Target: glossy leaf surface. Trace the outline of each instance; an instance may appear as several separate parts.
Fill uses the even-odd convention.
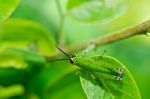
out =
[[[140,93],[134,80],[132,76],[126,67],[122,64],[116,59],[112,57],[108,56],[103,56],[101,60],[99,57],[94,57],[90,59],[95,59],[95,61],[102,61],[106,63],[109,62],[112,66],[113,69],[113,65],[119,66],[123,68],[124,70],[122,78],[122,80],[113,79],[109,78],[113,75],[102,74],[101,72],[97,72],[85,70],[81,70],[81,74],[80,79],[82,86],[88,98],[89,99],[141,99]],[[101,68],[101,65],[99,65],[98,68]],[[109,67],[110,69],[111,71],[111,67]]]
[[[20,1],[21,0],[0,0],[0,23],[8,18],[16,8]]]
[[[76,19],[80,21],[89,22],[94,21],[98,21],[102,22],[111,20],[123,14],[123,13],[126,9],[127,8],[126,1],[124,0],[69,0],[68,3],[67,8],[71,16]]]
[[[46,56],[54,55],[55,53],[55,42],[51,34],[48,30],[43,27],[39,24],[35,22],[27,20],[13,19],[5,22],[0,29],[0,44],[1,48],[15,48],[24,49],[36,52],[40,54],[41,55],[48,55]]]

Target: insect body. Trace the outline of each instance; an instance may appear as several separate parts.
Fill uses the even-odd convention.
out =
[[[78,57],[74,55],[71,58],[70,56],[70,61],[71,63],[80,67],[85,70],[89,71],[94,72],[102,77],[107,79],[122,80],[124,69],[123,70],[122,64],[121,64],[116,60],[113,58],[109,56],[104,56],[88,57]]]
[[[59,47],[58,49],[66,55],[69,59],[67,59],[65,60],[70,60],[70,63],[75,65],[85,70],[92,72],[97,75],[106,79],[118,80],[122,80],[124,69],[122,64],[117,60],[109,56],[105,56],[101,55],[103,56],[88,57],[84,57],[82,56],[78,57],[75,55],[70,56],[62,50]]]

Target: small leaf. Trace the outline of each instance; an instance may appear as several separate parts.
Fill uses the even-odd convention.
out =
[[[35,66],[33,65],[39,66],[43,66],[45,64],[45,60],[44,57],[41,56],[33,52],[26,51],[18,49],[6,49],[2,51],[0,51],[0,66],[1,68],[5,68],[12,67],[18,69],[23,69],[28,67],[29,66],[33,66],[31,65]]]
[[[18,84],[19,85],[14,85],[7,87],[0,86],[0,99],[4,99],[13,97],[14,96],[23,95],[25,90],[23,86]]]
[[[27,65],[21,56],[20,56],[14,52],[4,51],[0,51],[0,67],[6,68],[11,67],[18,68],[19,69],[27,67]]]
[[[96,62],[101,61],[106,65],[108,65],[108,61],[111,65],[112,66],[108,67],[108,70],[110,70],[110,74],[106,74],[99,72],[97,72],[89,70],[81,70],[80,80],[84,91],[89,99],[141,99],[140,93],[134,80],[132,76],[126,67],[117,60],[114,58],[107,56],[103,56],[102,59],[101,59],[97,57],[91,58],[96,60],[94,61]],[[123,71],[121,70],[123,72],[122,79],[116,79],[111,73],[115,66],[123,68]],[[97,65],[97,68],[102,68],[100,63],[98,67]]]
[[[45,55],[49,56],[54,55],[56,51],[55,48],[55,43],[54,39],[49,31],[40,25],[40,24],[27,20],[12,19],[12,20],[5,21],[5,22],[2,26],[0,32],[0,43],[1,49],[4,48],[15,48],[24,49],[36,52],[40,54],[41,55]]]
[[[8,18],[16,8],[20,1],[21,0],[0,0],[0,23]]]
[[[26,83],[32,79],[32,77],[36,75],[41,69],[41,68],[45,67],[46,64],[45,59],[43,56],[39,55],[36,53],[28,51],[26,51],[19,49],[5,49],[5,50],[0,52],[0,84],[10,85],[13,84],[24,83],[22,84]]]
[[[123,11],[124,13],[127,7],[126,2],[125,0],[69,0],[67,4],[67,8],[70,14],[74,18],[80,21],[88,22],[95,21],[101,21],[99,22],[109,21],[123,14]]]

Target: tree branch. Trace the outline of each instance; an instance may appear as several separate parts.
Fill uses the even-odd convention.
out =
[[[105,44],[112,43],[116,41],[130,37],[136,35],[142,34],[146,34],[148,29],[150,28],[150,20],[149,20],[147,21],[146,21],[138,25],[130,27],[121,31],[106,35],[102,37],[100,37],[94,40],[91,40],[93,44],[94,43],[97,47],[100,46],[101,46]],[[73,53],[77,51],[80,51],[84,49],[88,46],[90,42],[86,42],[82,43],[78,45],[74,46],[70,48],[69,48],[67,52],[69,53]]]
[[[145,34],[149,31],[150,25],[150,20],[149,20],[147,21],[146,21],[138,25],[130,27],[121,31],[117,32],[101,37],[100,37],[96,39],[85,42],[82,43],[74,46],[72,47],[67,48],[65,49],[64,47],[64,51],[69,54],[75,53],[75,52],[83,50],[88,47],[91,41],[92,41],[93,45],[94,43],[96,47],[97,47],[107,44],[112,43],[118,41],[122,39],[128,38],[132,36],[141,34]],[[56,56],[60,56],[63,54],[60,52],[59,51],[57,55],[52,57],[48,57],[48,60],[51,59],[58,57]]]

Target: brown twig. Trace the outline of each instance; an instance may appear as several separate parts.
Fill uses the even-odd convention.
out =
[[[74,53],[78,51],[84,50],[89,45],[90,41],[93,41],[91,42],[97,46],[95,47],[97,47],[107,44],[115,42],[120,40],[123,39],[136,35],[142,34],[146,34],[148,31],[150,27],[150,20],[146,21],[138,25],[130,27],[126,29],[122,30],[118,32],[113,33],[108,35],[106,35],[102,37],[100,37],[96,39],[81,43],[81,44],[76,45],[72,47],[67,47],[69,48],[64,49],[66,53],[70,54]],[[57,57],[57,56],[61,56],[63,54],[60,52],[58,52],[56,56],[48,57],[48,59],[53,59]]]

